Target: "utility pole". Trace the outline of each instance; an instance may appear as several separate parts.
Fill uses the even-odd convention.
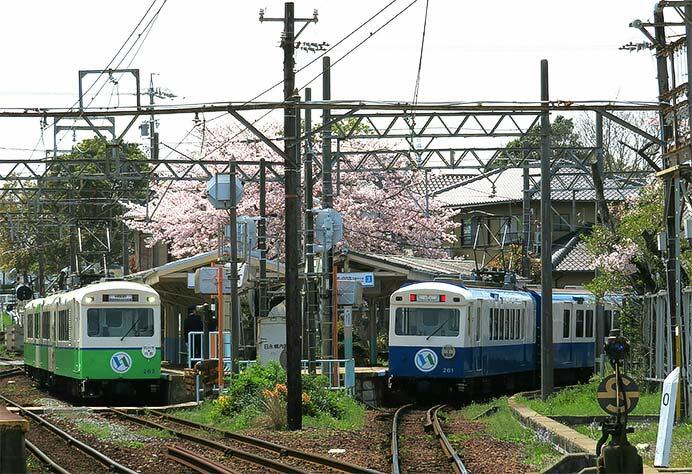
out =
[[[295,89],[295,63],[294,58],[295,40],[309,23],[318,21],[316,10],[311,18],[295,18],[293,2],[285,2],[284,18],[264,18],[264,11],[260,9],[260,21],[282,21],[284,25],[281,44],[284,54],[284,101],[288,104],[284,109],[284,154],[285,226],[285,275],[286,339],[287,403],[287,426],[289,430],[298,430],[302,428],[301,377],[302,325],[299,273],[300,253],[300,240],[299,235],[301,226],[300,205],[300,183],[299,122],[298,118],[299,108],[299,98]],[[299,32],[295,35],[295,22],[307,23]]]
[[[260,258],[259,261],[259,317],[261,319],[267,316],[269,312],[267,294],[267,265],[266,256],[267,252],[266,243],[266,164],[263,157],[260,161],[259,186],[259,212],[260,218],[258,222],[258,249]]]
[[[320,323],[321,358],[329,358],[332,354],[332,330],[331,325],[336,323],[332,317],[334,301],[332,295],[332,273],[333,257],[331,249],[323,249],[324,255],[322,269],[322,299]],[[333,208],[333,200],[332,166],[331,142],[331,131],[329,126],[323,126],[331,120],[331,111],[325,107],[322,112],[322,121],[323,125],[322,134],[322,208]],[[322,80],[323,101],[331,101],[331,82],[330,78],[331,64],[329,56],[324,56],[322,63],[323,69]]]
[[[552,244],[551,174],[551,147],[549,106],[548,61],[544,59],[541,63],[541,190],[541,393],[542,399],[546,400],[553,391],[552,325],[552,254],[551,250]]]
[[[609,215],[605,214],[608,210],[603,191],[603,186],[602,179],[604,171],[603,127],[603,118],[602,114],[597,112],[595,121],[596,141],[596,167],[594,175],[598,175],[598,178],[594,177],[594,186],[596,190],[599,203],[601,209],[601,223],[610,226],[611,222],[605,222],[606,220],[610,221]],[[601,374],[604,374],[606,359],[602,356],[605,333],[604,308],[603,300],[599,298],[596,302],[595,315],[596,315],[595,342],[594,354]],[[595,276],[599,276],[599,270],[596,268]],[[598,187],[596,181],[598,181]]]
[[[530,248],[531,216],[531,209],[530,174],[530,169],[526,163],[523,167],[523,192],[522,213],[523,241],[522,264],[522,272],[524,277],[529,278],[531,277],[531,265],[529,255]]]
[[[304,165],[305,221],[305,246],[304,253],[306,261],[305,296],[305,329],[303,342],[305,347],[305,354],[308,361],[308,369],[312,374],[315,370],[314,362],[316,358],[316,338],[315,309],[317,305],[315,278],[315,264],[313,197],[313,158],[314,152],[312,146],[312,124],[311,109],[305,109],[305,129],[307,136],[306,151]],[[305,102],[311,102],[311,88],[305,88]]]
[[[230,201],[229,218],[230,230],[229,234],[230,242],[230,305],[231,309],[230,313],[231,347],[231,368],[234,375],[239,372],[238,362],[239,358],[240,336],[241,329],[239,307],[238,290],[237,285],[238,281],[237,228],[236,164],[233,158],[229,162],[229,173]],[[218,338],[219,336],[220,358],[223,359],[224,336],[219,328]]]

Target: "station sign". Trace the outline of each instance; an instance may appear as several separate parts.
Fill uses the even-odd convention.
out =
[[[605,378],[598,387],[597,400],[601,408],[606,412],[612,415],[622,414],[621,415],[630,413],[636,407],[640,395],[638,385],[630,378],[621,374],[622,387],[618,393],[616,378],[614,374]]]
[[[346,273],[337,273],[337,280],[347,280],[360,281],[364,288],[370,288],[375,287],[375,280],[373,272],[350,272]]]

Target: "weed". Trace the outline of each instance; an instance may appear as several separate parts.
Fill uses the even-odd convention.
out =
[[[106,426],[96,424],[88,422],[77,422],[77,428],[84,433],[92,435],[101,440],[105,439],[109,439],[111,437],[111,433],[110,429]]]
[[[151,438],[172,439],[176,436],[167,430],[156,428],[143,428],[134,432],[135,434]]]

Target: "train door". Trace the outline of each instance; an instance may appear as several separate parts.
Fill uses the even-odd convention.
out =
[[[559,316],[556,318],[560,323],[557,328],[554,328],[554,359],[556,368],[571,366],[573,359],[574,322],[575,315],[573,302],[562,302],[554,303],[553,308],[553,313]]]
[[[78,374],[81,370],[80,358],[81,350],[81,345],[83,344],[82,335],[86,333],[82,328],[82,318],[80,313],[81,309],[79,303],[76,301],[71,301],[68,305],[68,318],[69,322],[68,331],[69,344],[71,348],[73,367],[73,371]]]
[[[49,336],[47,352],[48,361],[48,370],[51,372],[55,372],[55,355],[56,333],[56,322],[57,312],[51,310],[45,314],[49,317]]]
[[[475,374],[480,374],[482,370],[482,346],[481,342],[483,305],[481,300],[477,300],[475,304],[469,308],[471,315],[470,319],[471,323],[471,327],[469,341],[469,345],[472,354],[471,359],[471,365],[470,370]]]

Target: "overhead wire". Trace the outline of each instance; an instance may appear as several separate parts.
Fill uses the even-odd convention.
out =
[[[333,45],[303,66],[296,71],[296,74],[301,72],[321,58],[333,50],[368,24],[399,0],[391,0],[390,2],[367,19]],[[282,79],[245,102],[243,106],[252,103],[256,100],[284,83]],[[331,64],[330,68],[350,54],[361,45],[384,27],[381,27],[371,34],[335,62]],[[224,143],[229,143],[236,138],[247,131],[248,127],[243,127]],[[252,125],[256,124],[271,114],[274,110],[269,110],[253,121]],[[306,84],[299,88],[299,92],[323,74],[323,71]],[[227,111],[206,121],[209,123],[227,115]],[[223,145],[219,145],[205,154],[204,158],[217,151]],[[419,0],[415,0],[393,18],[395,18]],[[181,141],[185,140],[193,131],[194,127],[189,130]],[[391,20],[382,26],[386,26]]]

